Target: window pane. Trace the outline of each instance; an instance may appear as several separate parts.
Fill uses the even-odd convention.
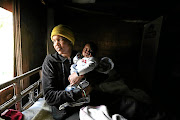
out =
[[[12,79],[13,78],[14,70],[14,48],[13,31],[13,13],[4,9],[0,7],[0,57],[1,55],[0,62],[0,83],[2,83]]]

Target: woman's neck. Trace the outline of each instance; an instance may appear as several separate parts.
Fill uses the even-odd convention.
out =
[[[61,54],[62,56],[68,59],[70,59],[71,55],[71,53],[67,54]]]

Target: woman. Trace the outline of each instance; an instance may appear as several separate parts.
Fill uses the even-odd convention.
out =
[[[51,39],[53,43],[53,46],[56,51],[56,53],[47,55],[43,63],[42,68],[42,79],[43,91],[46,102],[51,106],[53,118],[56,120],[61,120],[65,119],[69,116],[74,115],[73,119],[75,120],[79,119],[79,117],[77,113],[79,112],[79,107],[70,108],[62,109],[64,110],[59,110],[59,106],[64,103],[67,102],[73,102],[77,100],[83,96],[83,92],[79,90],[77,90],[65,91],[66,86],[70,83],[75,84],[79,82],[82,78],[84,76],[78,76],[76,73],[72,75],[68,82],[68,77],[70,74],[70,67],[73,62],[72,63],[72,59],[76,54],[75,50],[73,52],[73,47],[75,40],[73,33],[69,27],[61,24],[59,25],[54,27],[51,33]],[[91,90],[89,86],[86,91],[86,95],[87,93],[88,95]]]

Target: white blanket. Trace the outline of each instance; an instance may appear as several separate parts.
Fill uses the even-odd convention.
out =
[[[79,112],[80,120],[128,120],[126,119],[122,116],[118,114],[111,115],[113,116],[111,118],[108,112],[107,107],[105,105],[102,105],[98,106],[87,106],[80,109],[80,114]]]

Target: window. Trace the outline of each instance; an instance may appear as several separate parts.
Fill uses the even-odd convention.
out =
[[[0,57],[0,84],[6,82],[14,77],[14,43],[13,26],[13,13],[4,9],[0,7]]]

